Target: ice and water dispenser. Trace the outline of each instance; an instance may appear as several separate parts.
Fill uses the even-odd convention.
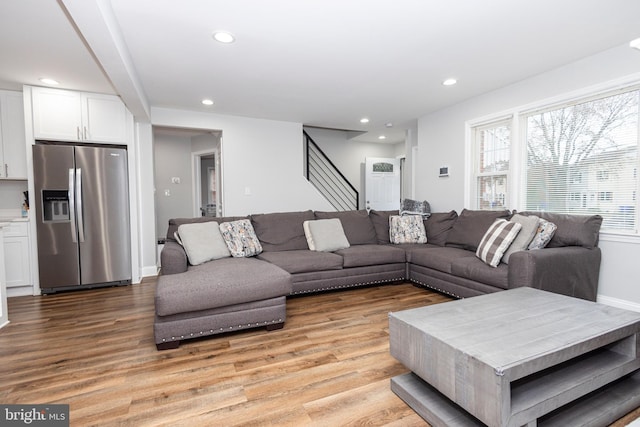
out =
[[[43,222],[68,221],[70,220],[69,204],[69,196],[67,190],[42,190],[43,214]]]

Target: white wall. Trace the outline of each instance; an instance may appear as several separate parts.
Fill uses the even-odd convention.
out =
[[[395,158],[399,155],[404,153],[405,143],[395,144],[373,143],[359,142],[349,139],[350,134],[344,131],[314,128],[305,128],[306,131],[316,143],[356,189],[359,193],[359,205],[362,210],[365,205],[364,185],[365,185],[364,165],[366,157],[378,157]]]
[[[152,127],[150,123],[136,123],[135,130],[136,149],[138,162],[137,172],[138,192],[138,218],[139,240],[137,247],[140,266],[141,276],[154,276],[157,272],[157,263],[155,214],[154,181],[153,144],[152,143]]]
[[[420,118],[418,122],[418,158],[416,174],[416,199],[428,199],[434,211],[459,210],[465,207],[464,190],[466,176],[465,165],[465,122],[596,85],[635,74],[640,70],[640,52],[623,45],[506,87]],[[640,310],[640,262],[640,238],[621,239],[602,233],[600,244],[603,254],[599,287],[599,300],[610,303]],[[439,166],[450,166],[449,178],[438,178]]]
[[[275,121],[161,108],[152,108],[152,125],[198,129],[220,130],[222,134],[221,148],[224,215],[244,215],[248,214],[312,209],[317,210],[332,210],[331,206],[324,200],[306,180],[303,175],[303,156],[302,125],[298,123]]]
[[[169,135],[154,132],[153,150],[155,166],[155,180],[156,220],[156,234],[158,238],[165,237],[169,218],[193,217],[191,150],[191,138],[187,136]],[[173,183],[172,178],[180,178],[180,183]]]

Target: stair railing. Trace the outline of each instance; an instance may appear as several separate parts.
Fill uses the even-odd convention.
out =
[[[306,178],[325,198],[337,211],[355,210],[359,209],[359,193],[355,188],[311,138],[306,131],[303,131],[305,150],[305,172]]]

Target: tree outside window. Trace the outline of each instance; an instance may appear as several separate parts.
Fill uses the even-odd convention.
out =
[[[604,217],[603,228],[637,230],[634,195],[637,190],[638,140],[639,90],[627,92],[562,107],[526,116],[527,171],[526,176],[526,209],[579,214],[600,214]],[[578,203],[576,193],[585,194]],[[594,192],[598,195],[594,198],[586,197]]]

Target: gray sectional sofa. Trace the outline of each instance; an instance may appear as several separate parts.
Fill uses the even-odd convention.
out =
[[[544,249],[516,251],[509,255],[508,262],[492,267],[476,256],[476,251],[487,229],[498,219],[509,219],[514,213],[507,211],[472,211],[433,213],[423,221],[428,243],[390,244],[389,217],[399,211],[375,211],[319,212],[310,211],[258,214],[245,217],[171,219],[169,223],[166,242],[161,255],[162,273],[159,277],[156,293],[155,341],[158,349],[174,348],[186,339],[263,326],[272,329],[283,327],[286,317],[286,298],[294,295],[361,286],[408,281],[459,298],[468,297],[518,287],[527,286],[590,300],[596,300],[601,253],[597,245],[602,218],[598,216],[577,216],[523,211],[522,216],[536,215],[558,226],[552,239]],[[262,247],[262,252],[250,258],[226,257],[190,266],[185,249],[174,239],[180,225],[212,221],[222,223],[249,218]],[[350,246],[330,252],[310,251],[303,225],[305,221],[338,218]]]

